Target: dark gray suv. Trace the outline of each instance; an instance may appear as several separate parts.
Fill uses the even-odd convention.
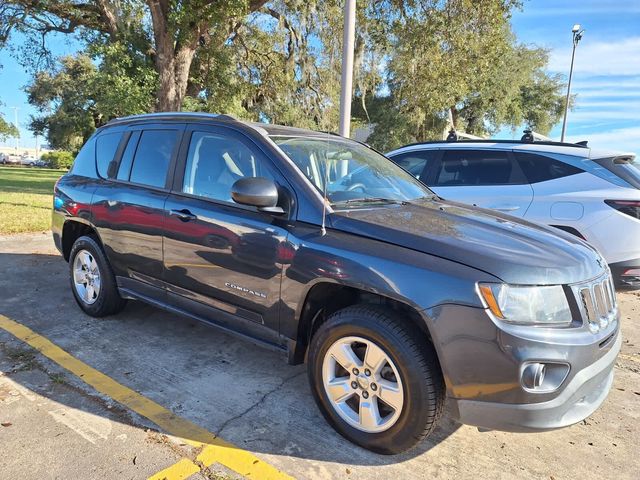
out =
[[[72,170],[55,185],[53,234],[56,245],[69,262],[71,289],[81,309],[95,317],[118,313],[131,298],[220,327],[287,354],[292,364],[306,361],[312,393],[326,420],[346,438],[373,451],[389,454],[406,450],[433,431],[447,397],[455,418],[465,424],[510,431],[538,431],[566,426],[588,417],[605,399],[612,383],[614,362],[620,348],[619,315],[608,268],[597,252],[575,236],[490,211],[443,200],[407,172],[365,145],[338,136],[287,127],[241,122],[227,116],[176,113],[135,116],[116,120],[97,130],[78,154]]]

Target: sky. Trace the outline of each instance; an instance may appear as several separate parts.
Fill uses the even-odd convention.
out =
[[[571,141],[588,140],[590,146],[606,149],[640,152],[640,0],[597,1],[593,0],[525,0],[522,10],[515,11],[512,21],[514,31],[520,42],[550,49],[549,72],[568,74],[571,57],[572,40],[571,27],[578,22],[586,31],[577,49],[571,93],[577,94],[575,108],[568,115],[566,140]],[[21,132],[20,146],[35,147],[35,140],[26,127],[30,115],[36,112],[29,106],[23,89],[30,77],[7,50],[1,50],[0,55],[0,103],[0,112],[6,120],[14,121],[14,106],[18,107],[19,124]],[[76,47],[73,43],[58,37],[49,45],[57,56],[72,53]],[[504,138],[519,138],[522,132],[505,129],[495,137]],[[560,139],[561,125],[557,125],[549,135],[554,139]],[[15,141],[9,140],[6,144],[13,145]]]

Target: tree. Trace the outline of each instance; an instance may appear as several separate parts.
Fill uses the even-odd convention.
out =
[[[180,110],[187,90],[191,65],[197,51],[213,41],[220,49],[227,38],[217,32],[232,30],[234,24],[251,12],[255,11],[265,4],[267,0],[234,0],[226,1],[204,0],[127,0],[123,1],[95,0],[84,2],[69,0],[7,0],[0,7],[0,42],[7,42],[13,30],[18,30],[32,38],[31,47],[41,52],[39,58],[48,54],[45,40],[47,35],[53,32],[78,35],[90,42],[114,43],[119,42],[132,45],[134,50],[152,58],[158,77],[155,109],[159,111]],[[148,14],[150,22],[144,20]]]
[[[0,140],[4,142],[5,141],[10,138],[19,138],[19,132],[15,125],[6,121],[1,115],[0,118]]]
[[[86,54],[80,54],[74,57],[69,56],[60,59],[58,67],[51,71],[41,71],[36,74],[31,84],[26,87],[29,103],[38,108],[39,114],[31,119],[30,129],[39,134],[45,133],[49,144],[54,148],[77,151],[97,127],[116,117],[147,112],[152,108],[156,77],[151,66],[147,65],[144,60],[130,54],[121,43],[109,43],[102,45],[93,45],[90,50],[99,63]]]
[[[369,141],[380,149],[388,149],[413,141],[440,138],[448,123],[448,116],[451,111],[456,129],[483,136],[493,134],[503,125],[518,126],[524,122],[544,134],[560,119],[563,102],[561,77],[547,75],[544,71],[549,56],[545,50],[518,44],[510,28],[510,12],[521,4],[517,1],[499,0],[416,1],[411,9],[400,10],[395,21],[385,27],[390,46],[387,58],[389,63],[387,82],[388,91],[369,100],[372,104],[368,113],[376,127]],[[356,112],[362,120],[363,113],[356,108]]]
[[[341,46],[337,40],[342,27],[339,17],[341,9],[337,2],[275,2],[258,10],[234,24],[232,32],[217,30],[218,37],[199,47],[193,60],[182,108],[189,110],[229,113],[248,120],[262,120],[334,131],[337,125]],[[96,128],[113,117],[149,111],[154,105],[155,86],[160,81],[152,66],[133,40],[113,42],[94,37],[83,53],[74,58],[63,58],[55,68],[37,72],[28,90],[30,102],[42,112],[32,123],[32,128],[39,127],[47,131],[50,144],[72,150]],[[314,48],[312,43],[322,41],[323,49]]]
[[[87,77],[79,88],[64,62],[39,68],[29,92],[50,92],[30,97],[41,113],[31,126],[56,129],[47,136],[63,148],[74,149],[77,142],[111,117],[153,110],[194,110],[229,113],[241,118],[328,130],[337,129],[342,39],[342,1],[338,0],[235,0],[221,3],[208,0],[74,0],[8,0],[0,8],[0,43],[15,29],[31,37],[30,50],[47,56],[45,39],[53,32],[75,35],[84,45],[82,55]],[[375,124],[370,142],[383,150],[403,143],[442,136],[450,110],[457,128],[486,136],[504,125],[516,126],[524,122],[544,133],[558,120],[562,108],[561,77],[546,75],[547,52],[517,43],[510,29],[510,12],[521,5],[518,0],[370,0],[358,3],[356,32],[354,125]],[[56,90],[45,89],[56,78]],[[28,58],[42,58],[32,53]]]

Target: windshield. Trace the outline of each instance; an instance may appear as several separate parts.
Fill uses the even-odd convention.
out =
[[[630,185],[636,188],[640,189],[640,162],[633,156],[621,156],[617,157],[611,157],[595,159],[594,160],[597,164],[613,173],[624,180]]]
[[[433,192],[396,164],[364,145],[328,134],[326,138],[306,137],[271,136],[273,140],[297,166],[322,194],[326,186],[327,198],[332,205],[352,205],[360,203],[390,203],[407,202],[434,196]]]

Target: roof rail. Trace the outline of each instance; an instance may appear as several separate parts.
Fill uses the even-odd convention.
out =
[[[106,125],[111,125],[121,123],[133,122],[139,120],[153,119],[162,120],[164,119],[169,120],[174,120],[182,118],[189,119],[197,118],[208,119],[212,119],[232,121],[238,121],[235,117],[225,114],[217,114],[202,112],[156,112],[154,113],[140,114],[127,116],[123,117],[119,117],[109,121]]]

